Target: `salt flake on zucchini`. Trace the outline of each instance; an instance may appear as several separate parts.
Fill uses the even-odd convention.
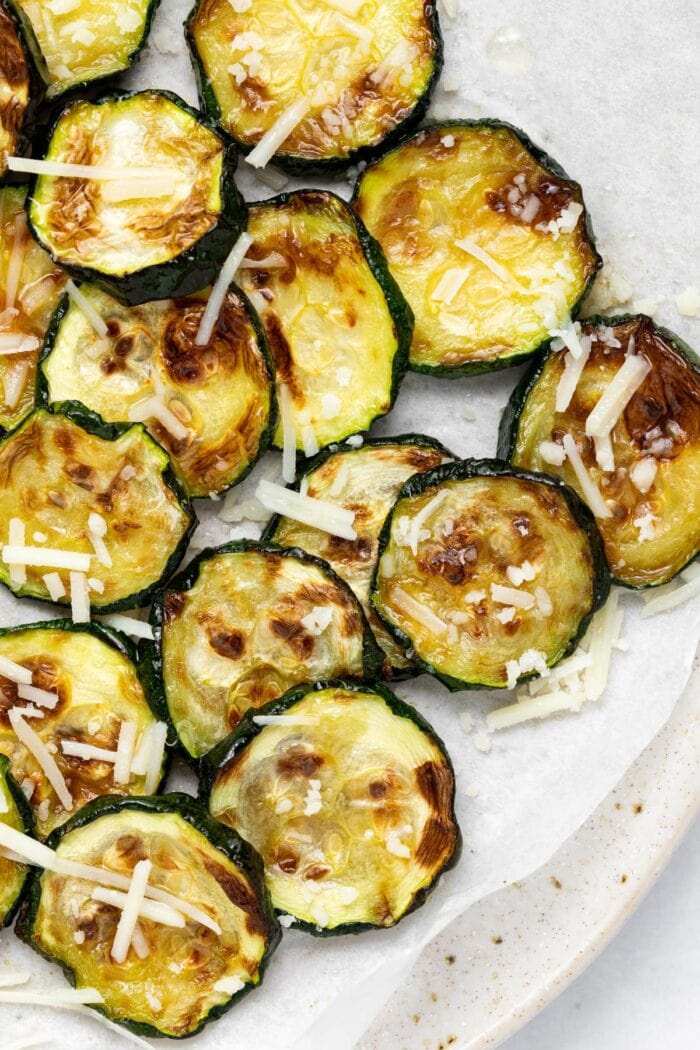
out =
[[[521,132],[503,122],[483,121],[452,121],[420,131],[366,169],[359,178],[352,201],[356,211],[383,249],[390,269],[414,311],[415,325],[409,363],[414,370],[446,377],[479,373],[512,365],[533,354],[552,331],[566,323],[586,293],[600,264],[579,186]]]
[[[461,839],[454,812],[454,773],[443,744],[422,716],[383,687],[333,682],[295,688],[258,714],[250,712],[236,731],[203,761],[202,788],[214,817],[235,829],[260,852],[264,860],[266,881],[276,910],[296,919],[295,925],[317,935],[339,934],[392,926],[424,902],[443,873],[458,861]]]

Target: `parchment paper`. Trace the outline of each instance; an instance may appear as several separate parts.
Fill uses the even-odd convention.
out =
[[[460,726],[459,711],[471,710],[478,725],[485,712],[508,701],[508,693],[450,694],[426,676],[396,688],[430,720],[446,742],[457,771],[458,813],[466,842],[462,858],[424,907],[394,930],[322,941],[288,930],[260,989],[190,1044],[198,1050],[221,1050],[232,1045],[247,1050],[350,1050],[427,941],[471,903],[542,866],[593,811],[666,721],[688,678],[700,630],[700,599],[654,619],[640,620],[641,598],[623,593],[625,652],[615,651],[607,694],[575,715],[564,715],[492,735],[490,752],[479,752]],[[668,166],[665,152],[678,144],[667,114],[675,113],[674,129],[698,125],[678,77],[694,68],[691,0],[681,0],[662,16],[650,2],[637,3],[632,22],[628,5],[596,0],[586,5],[585,23],[578,4],[510,2],[499,6],[477,0],[455,22],[444,19],[447,85],[459,83],[459,93],[438,91],[434,108],[438,116],[497,116],[520,125],[581,181],[604,250],[633,282],[637,297],[667,297],[698,278],[697,240],[693,250],[692,182],[696,168],[687,138]],[[495,452],[498,417],[519,372],[449,382],[408,375],[393,413],[374,429],[379,435],[414,430],[437,436],[459,455],[490,456]],[[153,31],[152,46],[127,83],[167,87],[197,101],[180,31],[190,0],[164,0]],[[116,1050],[124,1040],[86,1017],[2,1006],[0,1010],[0,1040],[34,1029],[51,1032],[55,1047],[74,1048],[89,1039],[93,1050]],[[508,78],[488,63],[485,45],[494,31],[511,20],[523,26],[532,40],[536,65],[530,75]],[[17,942],[8,930],[0,935],[0,973],[6,964],[36,973],[35,987],[62,985],[60,973]],[[257,531],[256,526],[231,528],[216,517],[220,505],[199,503],[198,547]],[[0,623],[18,623],[46,617],[46,607],[18,602],[0,593]],[[680,318],[667,300],[658,317],[692,342],[700,322]],[[243,170],[239,182],[249,200],[272,193]],[[350,186],[339,180],[331,187],[347,197]],[[610,134],[618,134],[623,148],[611,148]],[[180,772],[172,783],[180,788],[189,778]],[[647,93],[640,111],[636,91]]]

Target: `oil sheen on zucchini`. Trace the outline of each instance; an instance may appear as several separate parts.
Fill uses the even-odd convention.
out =
[[[375,674],[380,657],[357,599],[325,562],[293,549],[286,550],[243,540],[204,552],[158,596],[151,615],[156,639],[150,662],[159,680],[170,715],[184,749],[195,758],[203,755],[230,732],[249,708],[260,707],[301,682],[340,676],[361,678]],[[330,623],[322,626],[314,621],[330,611]]]
[[[700,552],[700,361],[681,339],[643,315],[588,319],[582,326],[582,340],[590,342],[590,352],[567,409],[556,411],[556,395],[567,355],[566,350],[550,350],[515,390],[502,419],[500,453],[518,466],[557,474],[582,495],[580,485],[568,461],[556,466],[543,457],[542,442],[561,442],[566,432],[572,436],[587,469],[611,511],[610,518],[597,518],[611,571],[618,582],[631,587],[647,587],[667,582]],[[614,424],[611,434],[613,470],[602,470],[597,461],[593,441],[586,434],[586,420],[630,350],[646,359],[652,367]]]
[[[29,217],[36,238],[71,275],[98,284],[123,302],[133,305],[199,291],[215,280],[222,264],[245,224],[245,207],[233,181],[237,153],[206,120],[176,96],[159,90],[107,95],[94,104],[80,99],[64,108],[52,131],[45,160],[123,170],[123,178],[105,180],[40,176],[31,183]],[[131,170],[154,172],[156,179],[133,176]]]
[[[96,988],[104,998],[104,1005],[95,1008],[111,1020],[142,1036],[180,1038],[194,1035],[259,984],[270,957],[281,937],[262,878],[261,858],[231,830],[216,823],[191,797],[180,794],[134,799],[104,798],[91,802],[48,840],[61,859],[102,868],[129,878],[139,860],[151,860],[150,883],[206,913],[221,929],[220,935],[188,916],[184,928],[164,926],[140,915],[138,923],[149,953],[141,960],[131,945],[125,963],[118,963],[110,956],[121,910],[91,898],[95,882],[47,872],[35,875],[18,926],[18,934],[39,953],[61,965],[75,986]]]
[[[32,729],[52,753],[75,804],[70,812],[64,809],[40,764],[15,735],[8,717],[10,708],[31,708],[27,701],[19,698],[16,684],[0,676],[0,750],[11,762],[11,770],[16,782],[31,790],[30,803],[35,819],[37,835],[44,839],[73,813],[97,796],[109,794],[144,794],[145,776],[132,774],[128,784],[115,783],[113,762],[75,757],[64,754],[62,743],[69,740],[116,752],[122,722],[134,722],[137,727],[137,743],[157,719],[150,707],[134,663],[135,652],[127,642],[96,624],[74,624],[68,620],[56,620],[0,631],[0,655],[31,670],[33,685],[60,697],[54,708],[40,707],[43,717],[26,717]]]
[[[380,242],[392,272],[416,315],[410,359],[412,369],[447,377],[478,373],[512,365],[535,352],[551,329],[561,327],[585,295],[600,264],[578,184],[569,180],[554,161],[535,147],[522,132],[497,121],[451,122],[419,132],[363,172],[355,189],[354,207],[373,236]]]
[[[32,817],[24,795],[12,777],[9,761],[4,755],[0,754],[0,822],[24,833],[30,833],[32,829]],[[14,918],[27,880],[28,870],[26,866],[9,859],[0,852],[0,928],[8,926]]]
[[[391,926],[424,902],[441,874],[458,860],[461,839],[454,812],[454,774],[443,744],[418,713],[381,686],[362,686],[339,682],[300,687],[264,709],[273,722],[260,727],[248,715],[237,730],[204,761],[203,785],[213,816],[234,828],[262,854],[266,879],[276,910],[290,915],[307,931],[319,934],[356,933],[364,929]],[[274,715],[284,717],[275,725]]]
[[[15,20],[4,5],[0,5],[0,178],[5,174],[7,167],[7,157],[18,154],[22,145],[24,124],[32,103],[31,93],[34,86],[34,79],[31,64],[26,51],[21,30]]]
[[[366,440],[360,449],[348,446],[331,446],[310,463],[303,477],[308,496],[332,502],[355,512],[354,527],[358,535],[355,541],[344,540],[290,518],[276,516],[266,530],[264,537],[286,547],[298,547],[325,560],[350,586],[361,603],[376,639],[384,654],[383,676],[397,679],[411,673],[414,666],[383,625],[369,601],[371,579],[377,554],[379,535],[384,521],[402,486],[410,476],[433,468],[453,457],[435,439],[409,434],[396,437]]]
[[[255,241],[247,254],[250,260],[265,260],[259,267],[241,269],[238,278],[263,320],[280,383],[286,386],[292,400],[297,430],[297,448],[304,448],[303,431],[309,428],[319,448],[370,427],[373,421],[391,409],[406,368],[412,328],[412,314],[388,270],[380,250],[341,199],[325,191],[308,190],[280,196],[251,207],[248,231]],[[274,440],[279,448],[283,444],[281,422]]]
[[[70,416],[39,409],[0,443],[0,520],[3,524],[2,544],[8,543],[9,521],[16,518],[24,525],[25,545],[90,555],[88,578],[101,584],[90,591],[90,604],[104,612],[144,605],[162,579],[167,579],[181,559],[197,519],[172,473],[167,453],[138,424],[128,427],[103,424],[81,406],[71,406]],[[26,566],[26,573],[13,571],[0,552],[0,581],[21,597],[50,598],[44,577],[51,569],[44,566]],[[91,538],[91,515],[99,515],[104,522],[106,554],[100,559]],[[67,593],[70,587],[69,572],[58,569]],[[70,604],[68,592],[59,603]]]
[[[232,286],[228,293],[210,343],[200,348],[195,341],[207,301],[201,296],[151,302],[138,307],[125,307],[94,286],[83,285],[82,291],[107,324],[110,341],[102,343],[82,310],[66,300],[55,317],[45,347],[41,370],[41,387],[48,404],[77,400],[108,421],[126,421],[139,402],[157,395],[182,429],[175,433],[153,417],[145,422],[151,434],[170,452],[175,470],[191,496],[203,497],[217,493],[242,479],[269,445],[276,418],[272,367],[261,327],[245,298]]]
[[[228,0],[198,0],[188,23],[188,36],[203,107],[248,151],[291,107],[308,105],[275,155],[275,162],[292,172],[334,170],[386,147],[401,130],[414,125],[422,118],[442,66],[442,47],[436,5],[425,0],[397,0],[328,4],[305,0],[257,0],[252,4],[233,4]]]
[[[371,599],[377,611],[400,644],[412,651],[418,664],[452,689],[507,686],[507,663],[535,650],[538,662],[552,666],[572,650],[587,628],[593,613],[607,599],[609,580],[601,540],[590,512],[572,490],[548,475],[520,472],[497,460],[466,460],[412,477],[404,486],[382,531]]]
[[[19,346],[23,336],[28,336],[35,345],[29,352],[0,354],[0,433],[17,425],[31,410],[34,404],[36,368],[42,342],[51,316],[59,300],[66,278],[43,249],[37,244],[28,231],[24,206],[26,191],[25,187],[2,187],[0,191],[0,303],[4,307],[0,315],[0,337],[8,337],[16,332]]]
[[[51,3],[46,0],[10,0],[11,5],[21,18],[28,38],[28,43],[45,73],[48,98],[53,98],[67,91],[125,70],[131,65],[144,45],[153,16],[160,0],[75,0]]]

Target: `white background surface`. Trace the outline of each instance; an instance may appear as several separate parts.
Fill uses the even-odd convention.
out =
[[[581,976],[538,1016],[503,1045],[503,1050],[658,1050],[696,1050],[700,1037],[700,997],[697,992],[700,975],[700,898],[697,885],[700,868],[700,820],[697,820],[644,902],[612,942]]]

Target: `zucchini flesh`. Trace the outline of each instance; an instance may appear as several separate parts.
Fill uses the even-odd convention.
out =
[[[21,252],[21,266],[13,310],[16,314],[4,310],[0,316],[0,330],[4,334],[15,332],[34,337],[39,343],[38,348],[29,352],[0,355],[0,431],[14,427],[30,412],[34,404],[36,369],[41,345],[51,316],[58,302],[66,279],[64,274],[56,267],[48,254],[37,244],[23,225],[26,190],[22,187],[5,187],[0,190],[0,302],[7,302],[8,271],[11,259]]]
[[[569,232],[549,231],[548,223],[564,222],[582,207],[581,187],[565,177],[559,168],[518,131],[500,122],[454,122],[423,130],[363,172],[355,190],[354,207],[373,236],[382,244],[390,269],[415,313],[415,327],[409,362],[414,369],[449,377],[506,367],[535,352],[552,328],[560,328],[585,294],[600,264],[583,209]],[[457,245],[464,238],[488,254],[492,266]]]
[[[379,535],[384,521],[402,486],[410,476],[436,467],[452,457],[437,442],[421,436],[407,435],[401,437],[366,441],[362,448],[335,447],[320,456],[317,465],[311,464],[304,476],[308,495],[354,511],[357,540],[344,540],[289,518],[274,518],[265,536],[285,547],[298,547],[327,561],[338,575],[346,581],[362,604],[375,638],[384,654],[383,673],[385,677],[400,678],[411,672],[413,665],[382,623],[369,601],[371,580],[377,554]]]
[[[582,325],[582,337],[593,337],[590,353],[568,408],[563,413],[555,410],[556,390],[563,371],[565,352],[552,350],[515,392],[503,418],[502,451],[518,466],[557,474],[581,494],[580,485],[567,460],[560,467],[542,460],[541,442],[559,441],[566,432],[573,436],[586,467],[612,511],[611,518],[597,518],[611,571],[619,583],[633,587],[658,585],[667,582],[700,552],[700,361],[681,340],[643,315],[612,318],[593,318]],[[653,366],[614,425],[611,435],[615,471],[604,471],[598,466],[593,442],[585,433],[586,419],[622,363],[630,346]],[[655,469],[649,490],[642,493],[633,480],[645,463]],[[646,520],[650,528],[639,527]]]
[[[212,756],[209,807],[215,818],[237,829],[263,856],[266,880],[276,910],[293,916],[310,933],[355,933],[367,928],[392,926],[424,901],[442,872],[458,859],[460,836],[454,813],[454,774],[443,745],[417,713],[380,686],[368,687],[333,684],[295,690],[265,711],[300,723],[256,727],[249,718]]]
[[[28,213],[34,234],[55,260],[76,276],[99,284],[120,300],[134,305],[200,290],[213,280],[244,224],[245,210],[232,178],[235,167],[235,150],[178,97],[162,91],[147,91],[108,96],[98,102],[76,101],[65,108],[53,128],[45,160],[57,162],[100,166],[124,171],[124,179],[101,181],[40,175],[34,181]],[[170,173],[174,182],[159,197],[144,196],[144,187],[129,174],[132,167]],[[115,201],[115,194],[127,198]]]
[[[497,460],[449,464],[408,480],[383,528],[371,599],[378,613],[400,643],[414,652],[417,663],[453,689],[507,686],[509,676],[506,665],[534,649],[539,655],[538,661],[551,666],[572,650],[609,591],[609,580],[597,529],[589,512],[572,491],[547,476],[515,472]],[[535,579],[515,585],[508,571],[530,565]]]
[[[69,90],[128,69],[143,46],[159,0],[81,0],[64,11],[57,10],[62,5],[52,5],[42,0],[10,0],[25,25],[32,48],[47,79],[47,98],[53,98]]]
[[[24,797],[11,776],[9,761],[5,756],[0,754],[0,822],[24,833],[31,832],[31,815],[28,811]],[[7,858],[0,851],[0,928],[9,925],[13,919],[27,879],[28,871],[27,867]]]
[[[268,446],[275,420],[275,406],[272,376],[265,339],[245,299],[233,287],[229,288],[216,330],[207,346],[197,347],[195,340],[206,304],[203,296],[160,301],[129,308],[93,286],[82,286],[82,292],[107,324],[110,342],[101,345],[90,322],[77,306],[65,303],[49,334],[41,368],[47,403],[77,400],[109,422],[126,421],[135,404],[156,395],[186,428],[187,436],[175,435],[155,419],[146,421],[150,433],[170,452],[176,472],[192,497],[216,494],[243,478]]]
[[[90,592],[91,606],[107,611],[147,604],[148,597],[163,578],[167,578],[181,558],[196,520],[184,495],[177,488],[166,452],[147,435],[142,426],[99,428],[106,437],[93,433],[74,420],[91,427],[94,423],[81,408],[72,411],[73,418],[39,409],[0,443],[0,521],[6,523],[17,517],[24,523],[26,544],[36,547],[35,531],[47,536],[43,546],[91,556],[89,577],[101,581],[103,589]],[[50,598],[44,578],[48,568],[27,566],[25,582],[12,582],[9,565],[0,558],[0,581],[21,597]],[[90,514],[99,514],[108,526],[104,540],[112,563],[109,567],[98,561],[89,534]],[[65,588],[69,590],[68,572],[60,570]],[[70,604],[68,593],[60,602]]]
[[[138,740],[156,721],[147,700],[135,666],[128,654],[104,631],[93,625],[74,625],[69,621],[53,621],[0,632],[0,655],[32,670],[33,685],[60,696],[54,709],[42,708],[43,717],[29,720],[33,730],[50,749],[74,800],[74,811],[101,794],[145,794],[145,775],[132,775],[128,785],[114,783],[114,763],[68,756],[62,751],[62,741],[71,740],[116,752],[122,722],[136,723]],[[7,716],[10,707],[26,707],[27,701],[18,698],[17,685],[0,676],[0,752],[9,758],[14,779],[25,787],[32,788],[30,799],[38,837],[45,838],[71,815],[63,809],[41,766],[15,735]]]
[[[198,758],[227,735],[249,708],[258,708],[301,682],[342,675],[359,678],[375,669],[376,655],[361,607],[348,587],[325,564],[298,551],[263,547],[251,541],[239,541],[205,553],[169,586],[154,607],[153,620],[161,651],[153,663],[159,665],[165,699],[181,743],[189,754]],[[332,612],[330,624],[318,633],[301,621],[319,609]]]
[[[27,55],[16,22],[4,7],[0,7],[0,176],[4,175],[7,168],[7,157],[17,154],[20,145],[22,130],[31,100],[32,74]]]
[[[292,171],[337,168],[362,155],[373,154],[397,129],[416,123],[425,110],[442,65],[442,49],[436,7],[422,0],[396,0],[381,5],[373,0],[362,5],[361,20],[349,19],[333,5],[259,0],[244,10],[235,10],[229,0],[198,0],[188,24],[188,36],[203,105],[246,150],[254,146],[281,116],[300,99],[307,99],[309,110],[291,132],[275,155],[276,162]]]
[[[345,203],[332,194],[320,191],[299,191],[250,207],[249,232],[254,242],[247,256],[276,264],[240,270],[239,277],[263,321],[280,382],[287,387],[293,404],[299,450],[304,447],[303,430],[309,427],[319,448],[370,427],[373,421],[390,410],[404,374],[411,329],[410,313],[382,258]],[[273,440],[278,448],[284,443],[281,422]]]
[[[125,963],[117,963],[110,955],[120,914],[116,907],[91,899],[94,882],[46,872],[33,878],[28,907],[18,923],[20,935],[35,949],[64,968],[77,987],[96,987],[105,1002],[98,1009],[110,1019],[141,1035],[181,1038],[195,1034],[259,983],[267,961],[279,940],[279,930],[261,881],[259,859],[232,832],[216,825],[192,799],[184,795],[168,795],[155,799],[101,799],[87,806],[49,841],[61,859],[103,868],[130,877],[137,862],[146,858],[153,863],[148,885],[160,888],[208,914],[222,928],[220,935],[188,917],[184,928],[166,927],[140,915],[139,925],[150,954],[141,960],[131,945]]]

